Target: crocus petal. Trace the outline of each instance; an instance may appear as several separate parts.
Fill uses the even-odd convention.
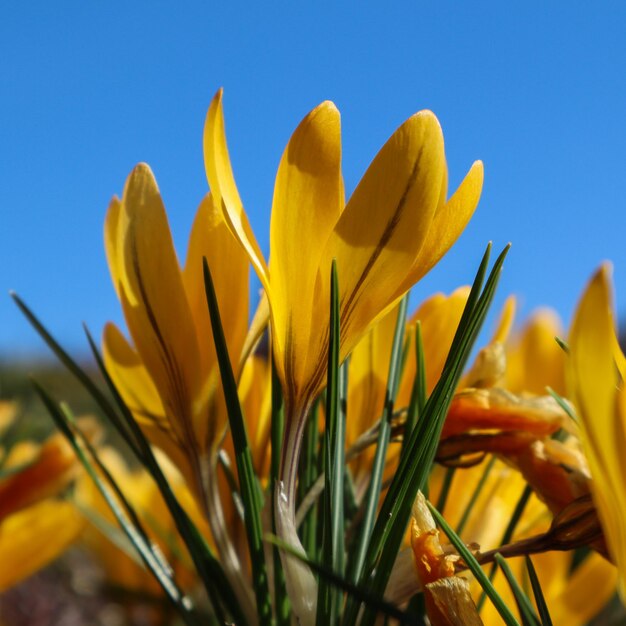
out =
[[[367,333],[354,349],[349,363],[348,378],[348,395],[346,425],[346,445],[351,444],[380,418],[384,405],[392,343],[396,325],[398,312],[396,306]],[[369,478],[369,471],[375,450],[371,447],[358,456],[353,463],[353,476],[358,477],[362,468]]]
[[[547,385],[562,395],[566,393],[564,377],[565,367],[565,353],[555,340],[555,336],[563,336],[563,329],[559,318],[555,312],[549,309],[540,309],[531,316],[520,335],[507,349],[506,388],[515,393],[527,392],[537,394],[544,394]]]
[[[25,509],[9,517],[0,524],[0,563],[11,565],[0,567],[0,593],[17,584],[48,564],[62,553],[78,536],[84,525],[84,519],[73,504],[49,499]]]
[[[105,249],[108,264],[114,287],[119,298],[119,285],[122,279],[121,275],[123,269],[118,260],[119,255],[118,250],[118,228],[121,204],[117,197],[113,197],[108,208],[105,219],[104,237]]]
[[[452,246],[466,227],[476,208],[481,194],[484,175],[483,165],[481,161],[475,161],[459,187],[447,203],[440,204],[431,223],[427,239],[412,262],[411,270],[398,288],[398,294],[403,293],[430,271]]]
[[[341,171],[341,151],[340,114],[332,102],[324,102],[305,117],[293,134],[282,156],[277,175],[274,192],[270,236],[270,249],[271,303],[276,336],[274,341],[275,357],[279,370],[284,366],[286,373],[279,372],[289,388],[290,381],[302,380],[307,351],[313,334],[328,324],[328,310],[314,303],[317,272],[323,248],[342,211],[344,201]]]
[[[470,291],[470,287],[461,287],[448,296],[441,293],[435,294],[425,301],[411,317],[410,324],[414,325],[418,320],[421,326],[425,364],[426,385],[427,393],[431,393],[442,372],[445,361]],[[407,406],[410,400],[416,369],[415,347],[411,344],[403,373],[398,393],[397,406]]]
[[[182,276],[187,297],[194,321],[199,343],[203,379],[215,386],[217,374],[217,364],[204,285],[203,270],[203,257],[206,257],[210,269],[218,303],[223,330],[233,368],[237,368],[240,354],[247,330],[248,316],[248,261],[247,256],[228,228],[221,211],[215,206],[211,195],[207,195],[198,208],[190,236],[186,261]]]
[[[124,271],[120,294],[128,326],[136,348],[158,391],[169,418],[181,423],[181,428],[189,431],[195,403],[200,403],[200,360],[193,320],[187,301],[165,211],[156,182],[149,167],[141,163],[131,172],[124,190],[118,227],[118,262],[124,262]],[[191,434],[186,443],[193,444]]]
[[[615,567],[597,553],[591,552],[582,564],[575,569],[561,593],[552,599],[550,605],[551,615],[554,624],[587,624],[610,600],[614,593],[617,579],[617,571]]]
[[[626,511],[626,494],[623,487],[626,482],[626,465],[623,459],[626,446],[626,395],[623,390],[618,390],[618,372],[614,358],[615,342],[610,271],[609,265],[603,265],[595,275],[588,286],[578,307],[571,330],[569,367],[576,403],[580,414],[581,436],[592,475],[592,493],[605,534],[609,551],[620,572],[620,594],[626,599],[626,529],[623,522]]]
[[[430,111],[422,111],[409,118],[392,136],[382,148],[368,169],[349,201],[328,241],[320,268],[322,284],[328,285],[332,257],[337,259],[341,299],[342,355],[347,354],[378,313],[395,299],[398,284],[405,280],[407,272],[425,241],[439,200],[445,167],[443,137],[437,118]],[[326,286],[321,293],[328,294],[331,290]]]
[[[124,336],[114,325],[109,323],[105,327],[103,335],[103,356],[106,368],[120,394],[151,442],[167,454],[185,476],[189,485],[195,486],[195,475],[191,466],[189,457],[182,450],[185,434],[181,424],[168,418],[155,385],[137,353],[128,343]]]
[[[509,336],[516,312],[516,300],[515,296],[509,296],[506,300],[501,311],[496,328],[492,337],[490,343],[496,343],[504,344]]]
[[[254,236],[238,192],[231,166],[226,140],[222,101],[223,92],[220,88],[214,97],[208,111],[204,129],[204,149],[205,167],[208,183],[213,194],[215,203],[222,208],[231,229],[245,250],[265,289],[269,288],[269,275],[267,267],[259,246]]]
[[[8,516],[37,502],[62,492],[78,474],[80,466],[71,447],[61,434],[56,433],[36,450],[31,450],[29,445],[25,454],[21,453],[28,458],[34,452],[33,457],[28,459],[26,467],[0,480],[0,522]],[[6,461],[8,468],[21,466],[19,450],[17,455],[12,449]]]
[[[156,388],[137,353],[130,345],[119,329],[113,323],[108,323],[105,327],[102,340],[103,356],[106,368],[115,385],[128,407],[141,423],[157,422],[161,428],[170,429],[165,416],[165,411]]]

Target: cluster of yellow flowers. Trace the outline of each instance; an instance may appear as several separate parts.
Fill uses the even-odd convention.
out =
[[[140,164],[129,175],[121,199],[113,198],[105,219],[105,246],[113,283],[124,311],[129,337],[109,323],[102,338],[104,365],[117,391],[152,445],[176,496],[218,558],[247,623],[262,623],[252,580],[245,521],[233,463],[237,455],[205,291],[203,258],[210,268],[231,367],[235,375],[254,471],[265,494],[262,529],[303,552],[302,523],[319,498],[323,471],[315,468],[312,484],[304,485],[300,457],[306,433],[318,436],[319,399],[326,386],[331,340],[331,267],[336,261],[340,334],[338,362],[345,362],[345,460],[357,525],[370,487],[380,418],[389,402],[388,374],[397,319],[402,321],[403,346],[412,346],[418,338],[422,352],[406,348],[396,390],[389,448],[383,462],[381,491],[385,491],[400,462],[409,409],[420,378],[427,398],[439,382],[472,291],[467,287],[426,299],[406,322],[398,315],[405,293],[440,260],[461,234],[478,204],[483,182],[483,164],[477,160],[450,199],[442,132],[434,114],[422,110],[403,123],[381,149],[346,204],[341,169],[340,116],[333,103],[323,102],[303,119],[286,146],[277,172],[272,209],[269,263],[264,260],[239,197],[227,150],[221,90],[210,105],[204,133],[204,154],[210,193],[201,201],[192,227],[185,264],[179,265],[157,183],[148,165]],[[626,469],[623,452],[626,446],[626,360],[616,340],[608,266],[601,267],[584,292],[567,340],[555,313],[542,309],[514,332],[515,299],[507,300],[494,333],[462,377],[450,402],[425,493],[480,562],[489,568],[497,551],[506,557],[519,581],[527,578],[524,555],[532,556],[554,624],[586,624],[618,591],[626,599]],[[118,585],[158,595],[162,588],[125,550],[110,545],[101,531],[115,519],[62,436],[57,433],[40,445],[25,440],[0,453],[0,564],[0,591],[18,583],[80,539],[97,556],[109,577]],[[431,624],[500,624],[497,609],[481,600],[482,590],[433,518],[421,492],[385,592],[386,601],[402,608],[419,594]],[[155,483],[144,469],[134,469],[103,440],[102,428],[88,418],[80,423],[104,464],[148,524],[150,537],[167,558],[179,586],[191,593],[200,581]],[[280,551],[287,594],[300,625],[316,624],[319,577],[306,563]],[[273,370],[284,399],[284,430],[280,450],[272,452]],[[248,266],[253,265],[264,291],[249,325]],[[492,577],[496,591],[515,612],[516,597],[500,569]],[[274,482],[271,477],[272,455],[280,462]]]

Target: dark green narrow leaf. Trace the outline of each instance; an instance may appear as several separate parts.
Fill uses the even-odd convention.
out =
[[[383,593],[392,570],[410,518],[411,507],[418,489],[424,487],[434,459],[444,419],[471,349],[481,327],[494,294],[503,263],[509,249],[508,245],[496,260],[483,290],[483,282],[487,271],[490,249],[489,245],[481,263],[441,376],[427,402],[408,443],[407,453],[403,456],[382,504],[371,539],[361,584],[367,585],[372,593]],[[355,623],[358,609],[351,608],[345,619],[346,626]],[[375,617],[367,610],[361,622],[365,626],[372,625]]]
[[[480,495],[496,461],[496,457],[492,456],[488,462],[478,483],[475,488],[459,522],[455,532],[459,535],[462,534],[465,527],[478,498]]]
[[[113,382],[105,366],[101,355],[86,325],[84,329],[91,349],[99,369],[121,413],[121,420],[115,413],[116,419],[111,419],[111,423],[123,437],[122,429],[127,430],[138,444],[138,458],[155,481],[189,553],[210,600],[217,617],[222,622],[226,619],[223,606],[230,612],[236,622],[245,623],[241,608],[220,564],[215,557],[205,539],[200,533],[191,519],[178,501],[153,452],[151,447]]]
[[[72,373],[94,399],[105,415],[115,426],[117,430],[136,456],[141,460],[141,454],[138,443],[122,422],[108,399],[84,371],[67,353],[52,336],[29,308],[16,293],[10,292],[11,296],[29,322],[49,347],[62,364]]]
[[[196,626],[198,622],[191,608],[189,601],[177,586],[170,573],[171,569],[164,566],[161,554],[157,557],[150,542],[143,531],[134,526],[119,505],[115,497],[101,478],[89,459],[84,449],[77,439],[78,427],[70,422],[68,418],[44,389],[33,379],[33,384],[36,391],[58,428],[68,440],[79,460],[105,500],[128,538],[141,557],[143,562],[156,578],[170,601],[188,626]],[[121,493],[119,487],[107,471],[104,477],[111,486],[115,485],[115,491]],[[81,432],[80,437],[82,442],[88,441]],[[124,506],[130,506],[124,497]]]
[[[333,259],[331,270],[331,281],[328,359],[326,398],[324,448],[324,461],[325,467],[323,500],[322,564],[328,571],[339,572],[343,562],[343,534],[344,530],[343,497],[343,441],[339,441],[341,429],[339,425],[340,415],[340,388],[339,357],[340,335],[338,281],[336,263]],[[337,624],[340,598],[336,588],[323,578],[319,580],[318,591],[316,625],[321,626]]]
[[[447,500],[453,479],[455,474],[456,468],[452,467],[447,467],[445,473],[441,490],[439,495],[437,503],[436,508],[443,513]]]
[[[351,563],[350,574],[349,578],[354,584],[360,579],[362,572],[380,498],[382,483],[391,431],[391,422],[400,376],[400,362],[402,355],[402,343],[405,331],[408,296],[404,296],[399,305],[390,358],[384,408],[380,423],[378,440],[371,471],[370,480],[365,498],[365,506],[363,518],[359,530],[358,540],[354,557]]]
[[[422,415],[427,398],[425,359],[421,327],[421,322],[417,321],[414,328],[415,342],[416,374],[413,384],[409,406],[407,412],[402,447],[402,455],[405,455],[408,448],[408,443],[417,421],[418,417]]]
[[[500,547],[508,544],[511,540],[516,527],[532,494],[532,490],[530,486],[526,485],[517,503],[510,520],[500,542]],[[489,580],[492,581],[497,569],[497,564],[493,563],[489,571]],[[486,599],[484,592],[483,592],[478,600],[477,605],[478,610],[480,611]]]
[[[517,621],[490,581],[473,555],[463,542],[447,523],[441,514],[428,502],[428,506],[437,524],[443,531],[446,535],[472,573],[492,602],[507,626],[519,626]]]
[[[494,557],[496,563],[500,566],[514,596],[522,621],[523,626],[541,626],[537,617],[530,601],[523,591],[505,559],[497,552]]]
[[[257,610],[260,625],[270,625],[272,621],[272,612],[262,535],[261,511],[262,505],[258,480],[255,474],[244,421],[239,400],[236,381],[232,369],[220,316],[219,309],[208,263],[204,257],[203,263],[205,287],[215,347],[221,378],[221,384],[225,399],[234,448],[240,484],[240,490],[245,514],[244,519],[251,562],[253,583],[257,604]]]
[[[534,566],[530,557],[526,556],[525,558],[527,569],[533,592],[535,601],[541,621],[542,626],[552,626],[552,622],[548,607]]]
[[[272,402],[271,425],[271,455],[270,478],[270,502],[275,491],[280,469],[280,452],[282,445],[284,429],[284,401],[281,387],[273,358],[272,360]],[[281,561],[279,549],[274,545],[273,550],[274,584],[274,607],[277,626],[290,626],[290,604],[286,589],[284,572]],[[276,514],[275,507],[271,505],[272,523],[272,532],[276,534]]]

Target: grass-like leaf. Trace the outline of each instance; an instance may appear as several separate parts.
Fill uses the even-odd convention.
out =
[[[443,517],[429,502],[428,506],[437,524],[447,536],[450,541],[467,566],[492,602],[507,626],[519,626],[517,621],[503,600],[497,592],[492,583],[482,569],[480,565],[465,544],[448,524]]]
[[[483,489],[496,461],[496,457],[492,456],[487,463],[484,469],[480,479],[474,490],[459,522],[456,529],[456,534],[461,535],[469,519],[472,511]]]
[[[542,626],[552,626],[552,621],[546,601],[533,563],[530,557],[526,555],[525,560],[530,581]]]
[[[58,358],[77,379],[91,396],[107,418],[156,482],[189,553],[206,590],[216,615],[223,623],[227,618],[224,608],[229,612],[234,620],[240,623],[246,623],[239,604],[228,582],[220,564],[213,554],[209,546],[175,496],[156,459],[149,444],[131,412],[124,402],[107,371],[97,347],[87,328],[85,330],[89,344],[97,364],[117,407],[117,411],[105,395],[83,370],[63,349],[33,313],[17,295],[12,293],[12,297],[30,323]]]
[[[323,502],[322,564],[328,571],[342,573],[344,564],[344,500],[343,495],[344,473],[344,441],[341,437],[343,430],[340,424],[342,413],[340,409],[340,368],[339,363],[340,325],[338,280],[336,263],[333,259],[331,270],[330,321],[326,399],[324,447],[325,483]],[[325,578],[321,578],[318,585],[318,593],[316,622],[318,626],[332,625],[337,623],[341,599],[335,587]]]
[[[257,605],[257,612],[260,624],[269,626],[272,622],[272,610],[262,536],[261,509],[263,504],[257,477],[254,469],[243,416],[239,400],[236,380],[232,369],[222,325],[215,291],[208,263],[204,257],[203,264],[205,288],[213,336],[221,378],[221,383],[225,399],[234,448],[239,478],[241,496],[244,507],[244,519],[251,562],[253,584]]]
[[[523,626],[541,626],[538,618],[530,601],[521,588],[507,562],[498,552],[494,557],[496,563],[500,566],[514,596],[522,621]]]
[[[510,520],[504,532],[500,542],[500,546],[504,546],[510,542],[512,538],[518,523],[532,494],[532,490],[530,486],[526,485],[517,503]],[[489,571],[489,580],[492,581],[495,575],[497,568],[497,563],[494,562]],[[477,608],[480,611],[486,599],[485,593],[483,591],[477,603]]]
[[[139,449],[139,459],[155,481],[175,523],[177,529],[192,559],[197,572],[209,597],[213,608],[219,620],[225,620],[224,607],[229,611],[235,621],[245,620],[238,601],[219,562],[204,538],[177,499],[154,454],[150,445],[109,375],[101,355],[86,325],[85,331],[92,353],[100,371],[114,399],[122,417],[110,421],[120,433],[120,428],[127,429],[138,443]]]
[[[407,452],[401,457],[398,469],[390,485],[379,512],[370,543],[360,584],[369,588],[371,592],[379,595],[384,592],[408,523],[412,504],[419,489],[425,486],[435,455],[443,423],[459,380],[493,297],[504,260],[509,247],[505,248],[496,261],[483,288],[489,260],[491,245],[489,245],[481,262],[440,378],[428,400],[407,445]],[[347,607],[345,625],[355,624],[359,607]],[[370,625],[374,623],[374,616],[366,611],[361,624]]]
[[[439,494],[436,506],[437,509],[443,514],[454,476],[456,472],[456,468],[452,467],[448,467],[445,472],[440,493]]]
[[[391,431],[391,420],[393,416],[394,403],[399,384],[402,353],[402,344],[405,328],[408,298],[406,295],[401,301],[399,306],[391,351],[383,414],[381,418],[377,445],[370,475],[370,480],[365,498],[365,506],[363,518],[360,527],[356,551],[350,569],[350,580],[355,583],[360,579],[362,572],[379,502]]]
[[[564,398],[553,389],[547,385],[546,389],[548,392],[557,403],[560,407],[575,423],[579,422],[578,418],[575,413],[573,406],[567,402]]]
[[[107,503],[127,537],[137,551],[146,567],[151,571],[161,586],[166,595],[188,626],[197,626],[198,622],[191,607],[190,602],[178,587],[170,574],[171,568],[164,566],[161,555],[157,556],[150,542],[143,531],[133,524],[120,505],[116,497],[110,489],[114,485],[114,491],[120,494],[121,490],[108,472],[102,478],[90,460],[88,451],[84,447],[85,437],[80,432],[77,426],[73,423],[41,385],[33,381],[34,388],[60,431],[66,438],[86,471]],[[127,509],[130,505],[124,498],[124,505]],[[95,454],[92,447],[89,454]]]
[[[124,423],[120,420],[118,415],[110,401],[100,389],[85,372],[69,355],[54,338],[29,308],[15,292],[9,293],[23,314],[59,360],[77,379],[88,392],[105,415],[114,425],[124,440],[136,456],[141,459],[142,454],[138,443]]]

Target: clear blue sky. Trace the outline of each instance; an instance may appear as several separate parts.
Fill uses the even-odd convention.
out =
[[[121,193],[127,172],[140,160],[150,163],[160,184],[181,257],[195,209],[206,189],[201,146],[202,127],[210,98],[223,85],[228,138],[238,184],[259,241],[267,253],[269,214],[275,170],[285,144],[300,119],[323,99],[333,99],[342,113],[345,185],[350,192],[381,145],[400,123],[418,109],[432,108],[443,125],[451,180],[455,187],[475,158],[484,160],[486,175],[482,202],[457,247],[417,289],[414,301],[436,290],[448,291],[470,280],[487,241],[493,240],[497,249],[513,242],[500,290],[500,300],[511,291],[520,294],[523,315],[542,303],[554,305],[567,322],[585,282],[601,259],[614,260],[618,290],[626,275],[625,209],[626,131],[626,3],[520,2],[398,2],[394,3],[270,2],[259,3],[77,2],[4,3],[0,16],[0,289],[16,289],[65,344],[79,352],[84,345],[80,322],[84,320],[98,336],[106,319],[121,322],[120,308],[108,275],[102,243],[102,222],[110,196]],[[0,357],[11,358],[44,349],[6,294],[0,297]],[[621,310],[626,311],[626,290],[622,290]]]

